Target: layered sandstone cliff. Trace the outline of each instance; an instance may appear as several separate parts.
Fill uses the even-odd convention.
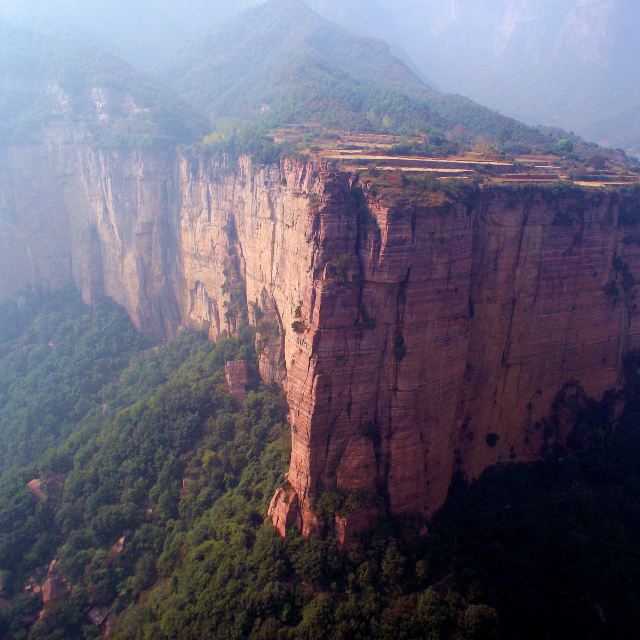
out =
[[[486,467],[499,462],[531,460],[569,434],[551,433],[541,425],[559,389],[569,380],[579,382],[588,394],[598,397],[618,383],[624,353],[640,339],[634,273],[640,273],[638,231],[619,224],[620,201],[617,195],[576,191],[560,193],[534,188],[517,191],[489,187],[471,196],[452,196],[415,186],[395,186],[364,184],[365,206],[356,225],[356,212],[321,215],[322,246],[335,246],[333,261],[346,266],[345,276],[336,277],[330,263],[317,282],[314,308],[291,370],[289,397],[292,414],[293,452],[287,487],[278,492],[271,505],[272,518],[281,531],[297,522],[310,531],[317,525],[312,500],[326,489],[357,495],[349,514],[339,516],[336,523],[344,535],[368,525],[377,508],[373,496],[385,495],[392,512],[414,516],[422,523],[443,503],[455,471],[475,479]],[[302,385],[295,372],[305,371]]]
[[[342,536],[367,526],[381,508],[415,517],[420,525],[442,504],[456,470],[472,478],[492,463],[535,459],[544,448],[567,436],[540,427],[558,390],[570,379],[579,382],[590,395],[599,396],[618,383],[624,353],[640,342],[634,274],[640,274],[640,229],[620,223],[620,193],[488,187],[455,192],[388,174],[360,178],[311,161],[283,160],[279,166],[259,167],[246,157],[237,163],[204,155],[96,151],[85,145],[63,141],[46,145],[8,149],[0,159],[0,298],[12,295],[21,287],[53,288],[74,280],[87,300],[107,294],[125,307],[138,327],[155,336],[171,336],[183,325],[206,331],[212,339],[235,331],[245,319],[256,326],[261,374],[284,385],[289,401],[293,448],[287,483],[273,499],[269,513],[279,531],[295,525],[310,533],[323,525],[316,499],[323,494],[335,495],[340,505],[334,524]]]

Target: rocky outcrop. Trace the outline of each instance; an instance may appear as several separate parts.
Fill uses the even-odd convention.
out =
[[[565,382],[575,380],[593,397],[618,384],[623,355],[640,341],[634,274],[640,274],[640,229],[622,224],[621,213],[640,205],[620,193],[549,188],[469,187],[459,191],[386,173],[361,179],[319,163],[290,159],[265,169],[244,158],[237,163],[205,156],[101,152],[74,144],[8,151],[2,158],[0,180],[0,235],[9,253],[0,252],[0,296],[12,295],[20,286],[55,287],[74,280],[88,301],[107,294],[126,307],[137,326],[155,336],[171,336],[183,325],[206,331],[212,339],[236,331],[246,319],[255,326],[260,371],[265,379],[282,383],[288,396],[292,434],[292,457],[286,485],[275,494],[269,513],[280,532],[294,525],[309,533],[329,523],[327,512],[315,503],[322,494],[332,495],[330,520],[344,538],[370,525],[381,508],[412,517],[422,526],[444,500],[455,472],[474,478],[495,462],[533,460],[568,434],[540,426]]]
[[[289,370],[289,393],[293,432],[293,449],[286,502],[278,495],[271,506],[272,518],[280,530],[297,520],[289,511],[298,510],[306,532],[317,526],[312,499],[328,489],[362,501],[350,517],[356,522],[371,510],[370,502],[382,492],[394,513],[413,515],[422,523],[443,503],[455,471],[474,479],[488,466],[499,462],[532,460],[567,433],[549,434],[541,425],[557,392],[567,380],[577,380],[591,396],[598,396],[618,383],[624,353],[639,340],[634,273],[639,273],[638,231],[618,224],[619,198],[612,194],[532,189],[515,191],[488,187],[469,198],[421,188],[366,184],[359,214],[351,208],[323,212],[320,228],[336,241],[323,237],[319,244],[336,249],[316,283],[315,307]]]
[[[60,489],[64,481],[64,476],[50,472],[46,474],[44,478],[35,478],[28,482],[25,487],[36,499],[39,502],[46,502],[50,494],[56,494]]]
[[[43,490],[44,482],[40,479],[34,479],[26,484],[26,488],[34,495],[39,502],[43,502],[47,500],[47,497]]]
[[[42,602],[44,606],[59,599],[64,595],[66,589],[64,582],[59,578],[55,576],[49,576],[44,582],[42,588]]]
[[[247,394],[248,376],[248,371],[247,362],[243,360],[226,362],[225,367],[225,376],[228,388],[230,394],[239,405],[243,404]]]
[[[104,607],[93,607],[88,614],[88,618],[91,623],[92,624],[97,627],[101,627],[105,623],[109,617],[111,612],[108,608]]]

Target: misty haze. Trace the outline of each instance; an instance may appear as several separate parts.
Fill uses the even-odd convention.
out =
[[[633,0],[151,0],[0,0],[0,638],[10,640],[567,640],[629,640],[640,627],[640,13]]]

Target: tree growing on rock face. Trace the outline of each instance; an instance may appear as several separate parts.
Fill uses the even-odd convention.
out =
[[[599,171],[605,169],[608,161],[605,155],[599,154],[595,154],[590,156],[588,160],[588,164],[595,169]]]

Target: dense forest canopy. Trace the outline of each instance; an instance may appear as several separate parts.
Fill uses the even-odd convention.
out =
[[[105,302],[92,309],[85,306],[75,291],[65,291],[39,300],[34,296],[23,296],[19,304],[0,304],[0,472],[15,464],[31,464],[49,449],[65,441],[88,412],[101,402],[101,391],[129,362],[131,356],[142,348],[145,342],[135,331],[124,311]]]
[[[255,375],[252,331],[245,329],[238,340],[224,339],[214,346],[202,336],[188,333],[162,347],[150,347],[136,336],[122,311],[109,302],[91,311],[71,292],[0,305],[3,382],[26,392],[0,398],[0,426],[23,425],[18,442],[31,437],[37,444],[12,462],[7,457],[0,479],[0,636],[8,639],[99,638],[105,626],[118,640],[220,638],[344,639],[353,638],[460,640],[566,638],[620,638],[640,623],[638,586],[640,573],[640,464],[635,453],[640,445],[640,360],[629,357],[625,392],[597,403],[569,384],[558,397],[554,409],[577,424],[564,455],[533,465],[505,465],[489,470],[472,487],[458,481],[427,537],[419,537],[400,520],[382,520],[374,532],[341,551],[331,535],[305,540],[292,531],[285,541],[264,521],[267,505],[287,466],[290,439],[280,390],[263,387]],[[228,394],[222,369],[226,360],[244,358],[251,364],[251,390],[241,407]],[[33,592],[48,576],[59,586],[55,598],[42,608],[40,593]],[[24,420],[32,415],[63,426],[44,439],[41,424]],[[42,481],[40,499],[26,486],[34,477]],[[626,408],[617,420],[612,409],[623,400]],[[12,443],[12,434],[5,431],[1,442]]]

